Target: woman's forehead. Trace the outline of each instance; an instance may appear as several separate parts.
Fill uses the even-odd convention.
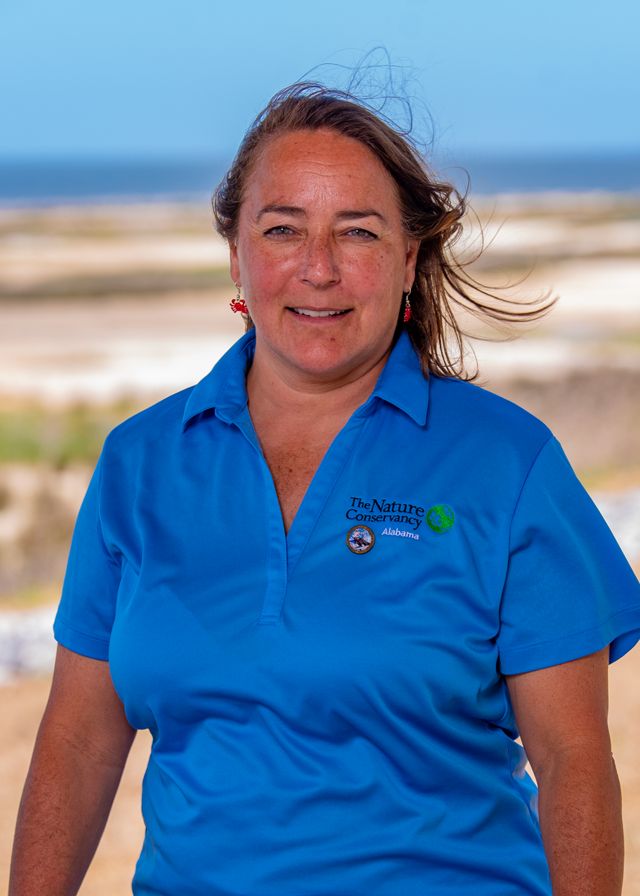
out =
[[[344,193],[348,195],[362,194],[363,199],[372,194],[397,204],[397,188],[394,180],[374,153],[361,142],[330,129],[286,132],[268,139],[253,165],[245,186],[244,200],[260,202],[270,200],[282,191],[313,195],[317,193]],[[285,197],[277,195],[278,202]]]

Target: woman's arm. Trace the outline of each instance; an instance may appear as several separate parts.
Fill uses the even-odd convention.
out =
[[[521,738],[539,787],[539,814],[542,834],[551,876],[553,896],[621,896],[624,854],[620,787],[612,753],[607,721],[608,709],[608,646],[597,653],[566,663],[539,670],[506,677]]]
[[[122,705],[113,688],[107,663],[81,656],[59,646],[49,699],[39,730],[19,809],[10,874],[9,896],[32,896],[37,893],[49,896],[72,896],[77,893],[101,837],[135,733],[126,720]]]

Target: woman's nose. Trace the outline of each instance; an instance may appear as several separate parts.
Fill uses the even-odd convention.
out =
[[[305,247],[305,251],[302,263],[301,280],[317,288],[321,288],[337,283],[340,279],[335,250],[330,237],[319,236],[314,238],[309,238]]]

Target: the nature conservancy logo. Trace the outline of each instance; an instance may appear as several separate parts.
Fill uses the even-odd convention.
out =
[[[368,553],[373,547],[375,543],[375,533],[367,526],[358,525],[351,528],[347,534],[346,542],[349,550],[356,554],[361,554]]]
[[[347,520],[359,523],[350,530],[347,536],[347,545],[356,553],[365,553],[372,549],[376,536],[370,527],[362,524],[371,522],[397,525],[385,525],[380,534],[384,536],[393,536],[419,541],[421,536],[418,532],[424,522],[433,533],[440,534],[450,530],[454,524],[455,516],[453,509],[447,504],[442,503],[426,508],[419,504],[390,500],[386,498],[350,496],[345,516]],[[357,551],[351,542],[355,532],[357,540],[363,537],[371,539],[364,542]]]
[[[390,501],[385,498],[363,498],[351,495],[346,513],[346,518],[355,522],[403,523],[410,525],[413,531],[417,531],[425,518],[425,508],[418,505],[395,501]]]

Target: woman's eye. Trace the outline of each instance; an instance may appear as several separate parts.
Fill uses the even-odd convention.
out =
[[[292,229],[285,225],[279,225],[268,229],[265,231],[265,235],[278,237],[279,236],[287,236],[293,233]]]
[[[359,238],[364,239],[368,239],[372,240],[378,238],[377,235],[372,232],[362,228],[353,228],[348,231],[348,233],[354,235]]]

